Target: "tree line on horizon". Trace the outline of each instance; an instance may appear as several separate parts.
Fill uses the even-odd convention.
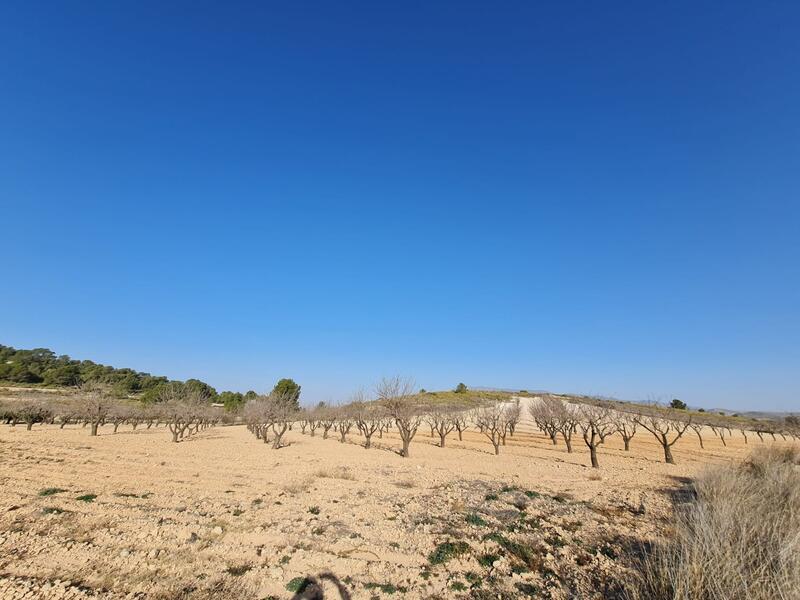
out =
[[[86,384],[95,384],[107,387],[118,398],[133,397],[145,403],[158,403],[167,388],[181,388],[205,398],[210,402],[224,404],[227,410],[236,410],[259,394],[251,390],[245,393],[230,391],[219,392],[212,386],[198,379],[192,378],[185,381],[171,380],[164,376],[157,376],[127,368],[117,368],[85,360],[73,359],[67,355],[58,355],[48,348],[18,349],[0,344],[0,381],[16,385],[42,385],[56,387],[79,387]],[[278,381],[273,391],[289,397],[299,409],[300,386],[291,379],[285,378]]]

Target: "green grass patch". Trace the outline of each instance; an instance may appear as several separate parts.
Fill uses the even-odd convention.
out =
[[[320,514],[320,510],[319,506],[313,506],[308,509],[308,512],[314,515],[316,515]]]
[[[286,584],[286,590],[293,593],[299,593],[303,591],[311,584],[311,580],[305,577],[295,577]]]
[[[49,487],[43,489],[38,492],[38,495],[44,497],[50,496],[67,491],[67,490],[61,488],[53,487]]]
[[[455,581],[450,584],[450,589],[451,589],[455,591],[464,591],[468,588],[467,587],[463,582],[457,581]]]
[[[76,500],[89,503],[94,501],[97,497],[97,495],[95,494],[83,494],[85,495],[77,496]]]
[[[478,559],[478,563],[482,566],[490,569],[495,561],[499,560],[500,556],[496,554],[488,553],[481,555]]]
[[[45,507],[41,510],[43,514],[61,514],[67,511],[58,507]]]
[[[429,554],[428,559],[429,562],[434,565],[443,564],[454,558],[455,558],[469,552],[470,547],[466,542],[461,541],[457,542],[444,542],[439,544],[434,551]]]
[[[471,513],[466,516],[466,522],[472,525],[479,526],[486,526],[489,524],[482,517],[475,513]]]
[[[467,581],[473,587],[480,587],[483,581],[483,577],[480,574],[473,571],[469,571],[462,574]]]
[[[494,532],[484,536],[483,540],[491,540],[498,544],[501,548],[528,567],[536,570],[541,564],[541,555],[535,549],[528,545],[511,540],[499,533]]]
[[[379,583],[370,582],[363,585],[367,589],[379,589],[383,593],[390,595],[394,594],[399,591],[403,593],[407,592],[407,588],[401,586],[399,587],[394,585],[390,583],[379,584]]]

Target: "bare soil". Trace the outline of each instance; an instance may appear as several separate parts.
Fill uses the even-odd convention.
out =
[[[355,430],[342,445],[337,438],[301,435],[297,426],[285,436],[289,446],[275,451],[251,435],[244,426],[214,427],[174,445],[166,428],[103,427],[95,439],[79,426],[0,427],[0,598],[286,598],[299,597],[371,599],[376,598],[612,598],[619,595],[629,556],[664,526],[672,496],[706,465],[740,459],[761,441],[751,435],[748,446],[737,431],[725,446],[708,430],[703,451],[691,430],[672,449],[678,465],[665,465],[660,447],[647,431],[638,432],[628,453],[616,435],[599,448],[600,469],[590,469],[588,453],[580,438],[574,440],[575,453],[567,454],[563,442],[555,446],[525,420],[497,457],[487,439],[472,430],[461,441],[452,433],[442,449],[423,424],[411,446],[411,458],[400,458],[396,433],[373,439],[374,448],[365,451]]]

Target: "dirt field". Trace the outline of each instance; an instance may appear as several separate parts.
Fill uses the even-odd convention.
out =
[[[600,447],[600,470],[589,469],[589,454],[579,438],[572,455],[524,423],[498,457],[481,434],[449,435],[446,448],[439,448],[423,424],[406,460],[392,451],[400,446],[395,435],[376,436],[371,451],[360,447],[361,438],[353,431],[347,443],[300,434],[297,428],[286,435],[290,446],[276,451],[252,436],[244,426],[213,427],[174,445],[166,429],[103,428],[95,439],[79,426],[0,426],[0,598],[276,598],[315,597],[313,585],[302,592],[304,577],[322,577],[325,598],[381,598],[614,597],[626,555],[635,543],[656,533],[668,511],[670,493],[709,463],[741,459],[747,450],[763,443],[751,435],[748,447],[737,431],[726,448],[708,431],[703,451],[691,429],[673,448],[677,465],[665,465],[660,448],[648,432],[639,430],[628,453],[617,435]]]

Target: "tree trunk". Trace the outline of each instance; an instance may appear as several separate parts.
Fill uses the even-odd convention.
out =
[[[117,423],[114,423],[114,426],[113,433],[116,433],[118,429],[119,425],[118,421]]]
[[[597,456],[597,445],[589,445],[590,452],[591,464],[592,468],[599,468],[599,464]]]
[[[365,433],[365,443],[364,448],[366,449],[370,449],[371,445],[371,438],[372,434],[367,435],[366,431]]]
[[[553,445],[557,445],[557,433],[554,432],[549,434]]]
[[[669,444],[662,444],[663,446],[665,458],[665,462],[668,464],[675,464],[671,451],[671,448]]]
[[[441,433],[439,434],[440,438],[440,447],[444,448],[445,446],[445,444],[446,434]]]
[[[458,431],[458,435],[459,441],[463,441],[462,438],[462,431],[459,427]]]
[[[288,425],[284,424],[279,432],[274,426],[273,430],[275,434],[275,438],[273,442],[272,449],[279,449],[281,446],[282,435],[283,436],[287,430]]]
[[[97,436],[98,423],[92,421],[91,425],[90,436]]]
[[[494,447],[495,455],[499,455],[500,451],[499,452],[500,442],[499,440],[494,440],[493,438],[492,443]]]
[[[29,432],[32,428],[33,422],[28,422],[26,426],[26,428]]]
[[[406,458],[407,458],[411,455],[409,453],[410,439],[407,439],[406,436],[402,436],[402,456]]]
[[[567,436],[568,435],[562,433],[562,436],[565,442],[567,449],[567,453],[572,453],[572,449],[571,438]]]
[[[624,442],[624,450],[626,451],[630,451],[630,438],[626,437],[623,438]]]
[[[347,431],[344,428],[340,427],[340,443],[344,443],[346,440],[346,435]]]

